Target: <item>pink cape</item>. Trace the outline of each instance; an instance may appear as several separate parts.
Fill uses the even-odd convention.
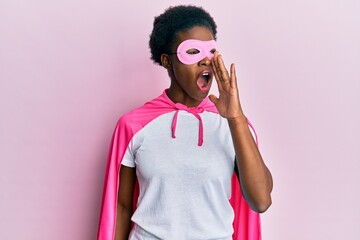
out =
[[[119,183],[119,176],[121,163],[127,147],[130,141],[134,135],[151,121],[161,115],[170,112],[180,109],[169,99],[164,91],[162,95],[146,103],[145,105],[130,112],[121,117],[115,128],[111,143],[106,170],[102,200],[102,204],[98,234],[98,240],[114,240],[115,235],[117,202]],[[261,240],[260,218],[259,214],[251,209],[243,197],[238,179],[234,172],[232,179],[232,195],[230,201],[235,213],[233,225],[234,229],[233,240]],[[198,107],[202,107],[206,111],[217,113],[217,110],[213,103],[206,97]],[[134,204],[135,208],[139,192],[139,186],[136,184],[134,196]],[[248,122],[254,131],[257,143],[257,137],[255,131],[250,122]]]

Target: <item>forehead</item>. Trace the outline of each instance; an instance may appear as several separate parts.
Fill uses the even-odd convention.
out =
[[[211,32],[207,27],[201,26],[196,26],[184,31],[182,31],[177,33],[177,37],[175,42],[173,48],[176,49],[180,43],[186,40],[191,39],[195,39],[205,41],[213,40],[214,38]]]

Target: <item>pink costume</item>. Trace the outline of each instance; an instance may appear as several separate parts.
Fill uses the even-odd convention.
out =
[[[128,145],[133,136],[150,122],[161,115],[169,112],[176,111],[171,128],[175,139],[176,124],[177,120],[177,112],[181,109],[193,114],[199,121],[199,134],[198,145],[201,146],[203,141],[203,129],[201,117],[199,113],[206,111],[217,113],[217,109],[208,98],[204,99],[198,107],[194,108],[188,108],[183,105],[174,103],[169,99],[164,91],[162,95],[148,102],[141,107],[134,110],[124,115],[119,121],[114,132],[110,148],[106,170],[99,227],[98,236],[98,240],[113,240],[115,236],[117,202],[119,183],[119,175],[122,160]],[[232,178],[232,192],[230,202],[234,210],[235,216],[233,224],[234,229],[233,240],[261,240],[260,218],[259,214],[250,209],[242,195],[240,185],[235,172]],[[136,207],[137,199],[139,192],[139,187],[136,183],[134,195],[134,208]],[[250,122],[248,122],[250,127],[254,130]]]

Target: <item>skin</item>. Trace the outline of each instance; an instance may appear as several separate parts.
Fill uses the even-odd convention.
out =
[[[186,65],[179,61],[176,54],[169,55],[167,54],[162,54],[161,57],[162,66],[167,69],[171,80],[171,84],[169,89],[167,93],[169,98],[176,103],[181,103],[189,107],[194,107],[199,105],[203,99],[208,96],[208,92],[199,91],[197,84],[197,80],[200,74],[205,70],[211,70],[211,61],[207,57],[203,59],[197,63],[190,65]],[[205,27],[200,27],[196,26],[184,32],[178,32],[177,39],[173,45],[172,52],[176,52],[179,44],[184,41],[190,39],[196,39],[206,41],[214,39],[212,33]],[[208,83],[211,84],[212,80]]]
[[[128,239],[131,227],[131,217],[133,213],[133,199],[134,191],[136,180],[136,169],[124,166],[120,167],[120,183],[118,195],[117,214],[116,226],[115,235],[115,240],[126,240]]]
[[[248,126],[247,120],[241,108],[235,69],[235,65],[231,63],[230,74],[226,69],[221,55],[216,52],[212,61],[212,66],[219,91],[219,97],[212,95],[209,96],[210,100],[215,104],[221,116],[227,119],[234,144],[236,156],[236,163],[238,167],[238,176],[242,189],[242,194],[253,210],[261,213],[265,212],[271,204],[271,194],[273,186],[273,182],[271,174],[264,162],[256,144],[252,136]]]
[[[194,107],[200,104],[202,100],[208,96],[208,92],[200,91],[196,82],[200,73],[206,70],[211,70],[216,80],[220,96],[210,95],[209,98],[215,105],[220,115],[228,120],[229,126],[234,144],[236,156],[237,173],[242,189],[242,194],[253,210],[261,213],[266,211],[271,204],[271,194],[273,183],[271,174],[265,164],[249,129],[246,118],[241,107],[236,75],[235,69],[235,65],[231,63],[230,74],[226,68],[221,55],[216,52],[211,60],[206,57],[197,63],[190,65],[186,65],[180,62],[175,55],[161,54],[161,60],[162,66],[167,69],[171,82],[170,88],[167,93],[169,98],[176,103],[181,103],[189,107]],[[115,240],[122,240],[128,239],[131,223],[130,219],[133,211],[133,193],[136,180],[135,168],[130,168],[122,165],[120,172],[120,188],[118,199],[117,218],[116,233]],[[176,52],[177,46],[183,41],[189,39],[196,39],[205,41],[215,39],[208,27],[196,26],[184,32],[178,32],[177,39],[173,45],[172,52]],[[211,84],[212,80],[208,82]]]

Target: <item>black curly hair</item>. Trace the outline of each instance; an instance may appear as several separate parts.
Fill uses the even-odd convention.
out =
[[[176,40],[176,35],[178,32],[185,31],[193,27],[198,26],[202,26],[206,27],[210,30],[213,35],[214,39],[216,39],[217,28],[216,24],[213,19],[207,11],[200,7],[189,5],[188,6],[182,5],[170,7],[163,12],[160,16],[155,17],[153,25],[153,30],[150,36],[149,45],[151,54],[151,58],[154,63],[161,65],[161,54],[171,52],[171,47]]]

